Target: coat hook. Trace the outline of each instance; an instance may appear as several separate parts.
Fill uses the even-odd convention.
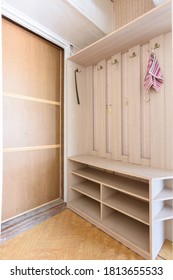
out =
[[[125,105],[128,105],[129,101],[128,102],[128,97],[126,97],[125,100]]]
[[[145,100],[148,104],[150,101],[150,97],[146,98],[148,97],[146,95]]]
[[[118,60],[116,58],[112,63],[112,65],[119,64]]]
[[[154,49],[160,48],[160,44],[156,43],[155,44]]]
[[[100,67],[96,70],[102,70],[103,68],[103,66],[101,64]]]
[[[82,71],[77,68],[75,71],[79,73]]]
[[[137,56],[135,52],[133,52],[132,55],[129,55],[130,58],[133,58]]]

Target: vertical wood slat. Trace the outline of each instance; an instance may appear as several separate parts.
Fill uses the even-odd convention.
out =
[[[144,79],[146,74],[146,70],[148,65],[149,51],[148,53],[149,47],[149,45],[147,44],[142,46],[141,47],[141,158],[146,160],[147,165],[151,164],[150,163],[150,92],[146,93],[144,86]],[[147,160],[148,158],[148,162]]]
[[[93,131],[94,129],[93,134],[93,153],[91,153],[97,155],[98,145],[98,141],[97,124],[98,108],[98,104],[97,87],[97,66],[94,66],[93,71],[93,84],[94,82],[93,89]]]
[[[151,119],[150,117],[151,125],[151,167],[160,168],[165,168],[165,127],[164,106],[165,99],[164,94],[164,85],[163,83],[158,93],[153,89],[150,90],[150,99],[151,101],[150,106],[151,110],[150,113]],[[161,70],[163,74],[165,73],[164,66],[164,35],[155,38],[150,41],[150,49],[154,47],[157,42],[160,46],[159,48],[155,49],[155,53],[158,59]],[[165,76],[168,74],[164,74],[164,78],[165,80]]]
[[[86,150],[88,150],[88,154],[92,152],[93,151],[94,141],[94,137],[93,133],[94,129],[93,124],[94,126],[93,113],[93,66],[90,66],[86,68],[86,104],[85,109],[86,127],[85,126],[86,139],[87,139],[83,144],[87,145]]]
[[[112,158],[116,160],[120,160],[121,158],[121,68],[122,70],[121,63],[121,53],[114,55],[111,59],[111,77],[112,97],[112,145]]]
[[[128,62],[127,64],[128,58],[128,53],[124,53],[126,54],[122,54],[122,59],[121,57],[122,63],[122,75],[121,80],[122,78],[122,84],[121,89],[122,87],[121,100],[121,142],[122,149],[121,147],[122,160],[124,161],[128,161],[129,149],[128,143],[129,135],[129,129],[128,125],[129,111],[128,101],[129,97],[128,84],[127,82],[128,78],[128,73],[127,68]]]
[[[165,73],[164,77],[165,91],[165,106],[166,110],[165,111],[165,168],[168,169],[173,169],[173,116],[172,112],[173,100],[172,77],[172,41],[171,33],[169,33],[165,35],[165,51],[164,55],[165,59]]]
[[[112,146],[112,111],[112,95],[111,78],[111,60],[108,60],[107,63],[106,80],[106,115],[106,147],[107,157],[111,158]]]
[[[97,64],[97,84],[98,104],[98,117],[97,124],[98,142],[98,156],[102,157],[106,157],[106,61],[104,60]]]
[[[129,162],[137,164],[139,164],[141,159],[141,155],[140,130],[140,47],[139,45],[132,48],[129,50],[128,67],[128,79],[129,101]],[[133,58],[133,53],[135,53],[135,55]]]

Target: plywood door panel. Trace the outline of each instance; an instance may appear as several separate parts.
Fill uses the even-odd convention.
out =
[[[165,87],[163,83],[158,93],[153,89],[150,90],[150,101],[151,99],[150,106],[151,110],[150,110],[151,132],[151,167],[160,168],[165,168],[165,108],[164,110],[165,102]],[[154,47],[157,42],[160,46],[159,48],[155,49],[155,52],[158,59],[161,70],[163,75],[166,76],[165,70],[164,67],[164,35],[160,35],[162,36],[157,37],[150,41],[150,49]]]
[[[60,196],[59,176],[60,154],[60,149],[49,149],[47,150],[29,151],[5,153],[4,156],[3,186],[2,220],[5,220],[26,211],[39,206],[43,204],[53,200]]]
[[[4,130],[3,134],[4,140],[4,148],[8,148],[26,146],[52,145],[56,144],[60,144],[60,122],[56,121],[60,119],[60,106],[58,106],[30,101],[14,98],[8,97],[4,97],[4,103],[3,107],[4,115],[3,117],[4,121]],[[13,137],[8,137],[11,135]]]
[[[128,79],[129,101],[129,152],[129,160],[132,164],[133,163],[139,164],[140,162],[141,157],[140,136],[140,124],[141,126],[140,119],[140,46],[137,46],[129,50],[128,67]]]
[[[63,169],[63,95],[63,50],[28,31],[4,19],[3,20],[2,46],[3,48],[3,115],[4,123],[3,127],[4,167],[3,195],[2,204],[3,220],[12,218],[43,204],[62,197],[62,191],[63,181],[61,173]]]
[[[61,51],[57,52],[57,47],[52,44],[17,26],[10,22],[3,20],[3,32],[5,35],[2,40],[3,46],[3,90],[6,92],[11,92],[19,94],[56,101],[60,101],[60,81],[56,73],[61,71],[60,55]]]

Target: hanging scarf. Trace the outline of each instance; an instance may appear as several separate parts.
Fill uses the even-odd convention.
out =
[[[144,87],[147,93],[152,86],[156,91],[157,92],[159,91],[161,86],[163,82],[163,78],[159,64],[157,59],[156,56],[153,51],[150,54],[149,60],[148,62],[147,71],[144,80]]]

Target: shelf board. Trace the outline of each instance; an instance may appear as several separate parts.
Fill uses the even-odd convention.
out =
[[[86,167],[87,168],[80,169],[72,172],[72,174],[78,175],[79,176],[93,181],[97,183],[101,183],[109,187],[113,188],[122,192],[138,198],[147,201],[149,201],[149,188],[148,184],[141,182],[133,180],[130,180],[126,178],[119,176],[115,175],[92,168]]]
[[[154,201],[161,201],[173,199],[173,189],[166,187],[154,198]]]
[[[110,215],[103,220],[103,223],[105,227],[106,227],[118,235],[122,238],[129,242],[140,249],[142,249],[144,252],[149,253],[149,227],[135,220],[115,211],[115,212]]]
[[[166,220],[173,219],[173,210],[171,206],[165,205],[154,219],[154,221],[161,221]]]
[[[100,221],[100,203],[86,196],[83,196],[69,203],[71,205],[75,208],[83,213],[88,216],[97,221]]]
[[[171,20],[172,18],[171,11],[172,13],[171,1],[169,0],[158,6],[141,16],[117,30],[113,32],[101,39],[80,51],[76,54],[70,57],[69,60],[81,65],[86,66],[93,65],[104,59],[107,59],[116,54],[120,52],[125,52],[132,47],[139,44],[145,44],[149,42],[153,38],[171,31],[172,24]]]
[[[147,180],[156,179],[172,179],[173,177],[173,171],[171,170],[158,169],[145,166],[144,166],[117,161],[111,159],[98,157],[97,156],[87,155],[81,155],[77,156],[69,157],[69,160],[89,165],[95,167],[101,168],[106,170],[134,177]]]
[[[100,185],[98,185],[98,184],[91,181],[85,181],[87,182],[83,182],[79,184],[72,186],[72,190],[73,189],[92,198],[96,200],[100,201]]]
[[[118,193],[104,200],[103,203],[120,212],[141,222],[145,224],[149,225],[149,204],[145,202],[138,200],[128,196],[121,193]]]

